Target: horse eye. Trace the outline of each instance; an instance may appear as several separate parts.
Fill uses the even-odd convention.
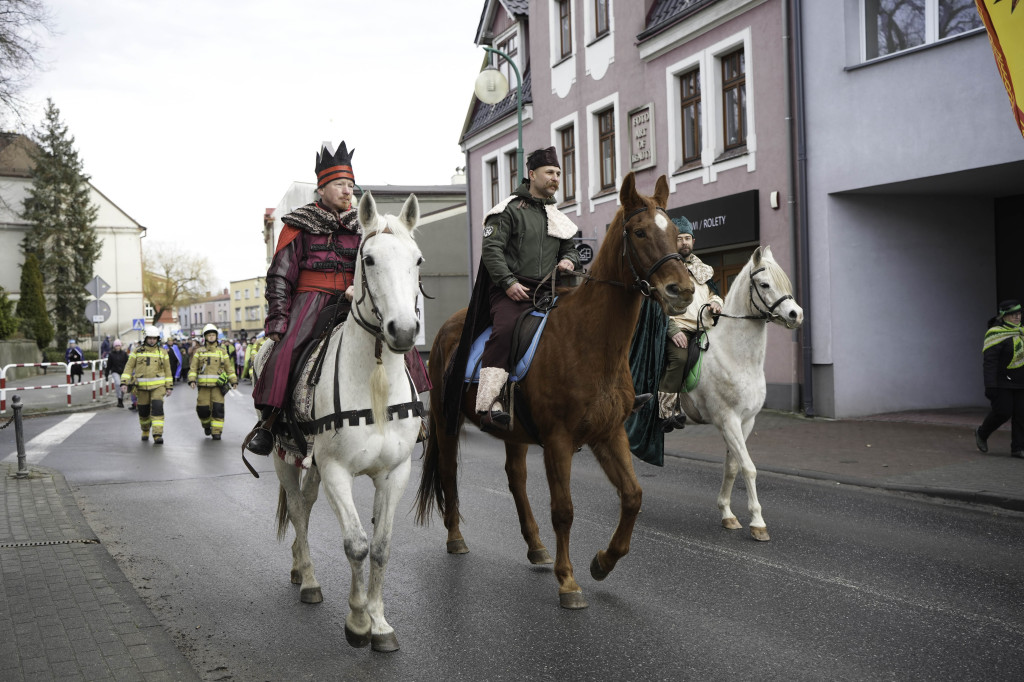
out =
[[[769,283],[765,282],[763,282],[759,285],[764,289],[766,289],[770,288],[770,287]]]
[[[363,264],[366,266],[371,266],[375,265],[373,257],[369,255],[363,257]]]
[[[416,265],[419,266],[424,262],[424,259],[421,257],[417,259]]]
[[[639,238],[645,238],[646,234],[645,230],[641,229],[639,229],[634,231],[634,235]]]

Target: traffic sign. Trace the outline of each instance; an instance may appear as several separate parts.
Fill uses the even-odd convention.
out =
[[[104,301],[98,300],[94,300],[87,303],[85,311],[86,317],[94,323],[102,323],[109,319],[111,312],[111,307]]]
[[[133,330],[144,331],[144,318],[133,318],[133,322],[132,327]]]
[[[100,277],[96,275],[85,287],[86,291],[97,299],[101,298],[109,289],[111,287]]]

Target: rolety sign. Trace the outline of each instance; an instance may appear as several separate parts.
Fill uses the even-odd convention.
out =
[[[702,250],[727,245],[759,241],[759,190],[752,190],[744,192],[670,209],[666,213],[673,221],[683,216],[691,222],[697,247]]]

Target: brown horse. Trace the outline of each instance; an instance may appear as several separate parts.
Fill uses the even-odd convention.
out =
[[[634,173],[627,174],[619,191],[620,204],[586,282],[562,297],[551,313],[527,377],[519,385],[542,441],[556,543],[555,569],[561,607],[584,608],[588,605],[576,580],[569,554],[570,531],[574,515],[570,487],[572,456],[582,445],[588,445],[620,496],[620,520],[606,550],[598,551],[591,564],[591,576],[601,581],[628,552],[634,523],[641,506],[642,492],[634,472],[625,424],[634,406],[635,395],[628,360],[631,339],[639,317],[643,295],[653,295],[668,315],[681,313],[692,302],[694,285],[676,250],[677,227],[663,214],[669,192],[665,176],[658,178],[653,198],[636,193]],[[466,316],[466,309],[453,315],[437,333],[428,364],[433,384],[430,403],[431,428],[423,459],[421,483],[417,495],[417,523],[428,521],[435,503],[448,531],[448,553],[469,552],[459,528],[460,514],[457,481],[458,436],[449,435],[444,419],[443,376],[456,351]],[[551,557],[541,541],[526,492],[526,455],[528,445],[534,442],[518,422],[513,431],[494,435],[506,441],[506,471],[531,563],[551,563]],[[457,433],[466,417],[478,425],[474,384],[464,395]],[[462,381],[462,377],[453,375],[451,381]]]

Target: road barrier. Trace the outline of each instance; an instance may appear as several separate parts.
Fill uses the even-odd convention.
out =
[[[71,363],[61,362],[26,363],[9,364],[0,369],[0,414],[6,413],[7,405],[7,391],[15,392],[20,391],[51,389],[65,389],[67,405],[72,406],[72,386],[90,384],[92,388],[92,403],[105,393],[113,389],[112,382],[109,378],[103,379],[103,370],[106,363],[106,359],[81,361]],[[62,384],[31,386],[7,386],[7,372],[11,369],[17,368],[34,367],[43,368],[45,373],[49,367],[64,367],[66,383]],[[71,382],[71,365],[79,365],[84,369],[89,366],[91,374],[91,379],[77,384]]]

